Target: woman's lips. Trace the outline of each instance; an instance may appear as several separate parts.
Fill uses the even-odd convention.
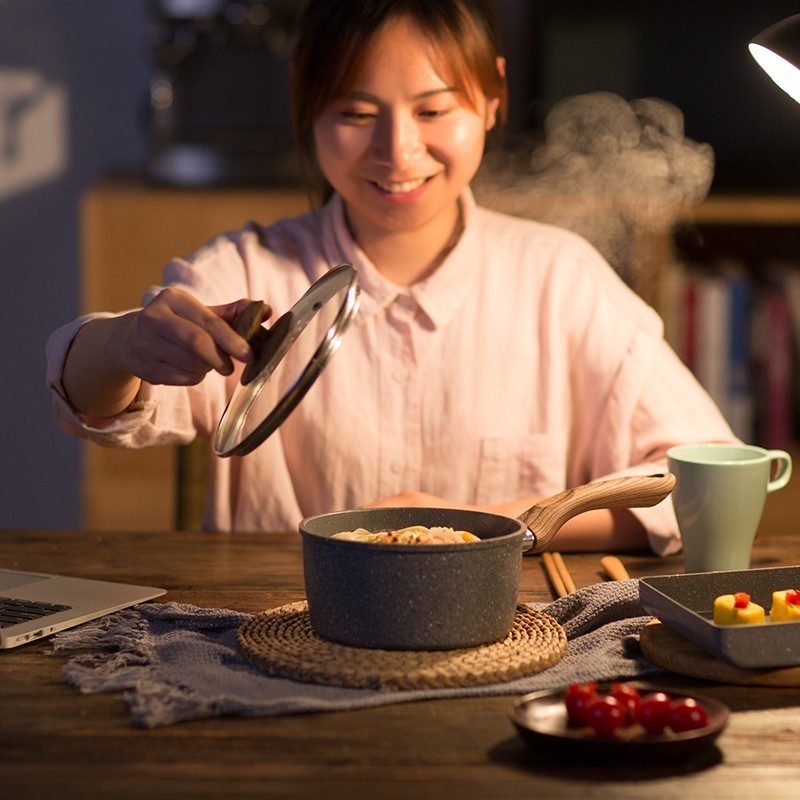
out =
[[[435,176],[430,176],[426,177],[399,181],[380,181],[376,180],[370,181],[382,194],[386,196],[401,197],[410,195],[421,188]]]

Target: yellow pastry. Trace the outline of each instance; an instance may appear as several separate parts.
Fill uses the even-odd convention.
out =
[[[800,592],[793,589],[774,591],[772,597],[772,605],[769,616],[771,621],[775,622],[790,621],[800,621]]]
[[[764,623],[766,618],[764,608],[756,603],[751,602],[749,594],[742,592],[734,594],[721,595],[715,599],[713,618],[714,623],[721,625],[746,624]]]

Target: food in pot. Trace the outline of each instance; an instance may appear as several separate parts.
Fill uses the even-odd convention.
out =
[[[765,622],[765,612],[763,607],[751,601],[750,595],[744,592],[719,596],[714,600],[713,622],[720,625],[756,624]]]
[[[769,616],[770,621],[780,622],[783,621],[800,621],[800,591],[792,589],[773,591],[772,598],[772,604]]]
[[[470,542],[479,541],[479,537],[467,531],[458,530],[448,527],[409,526],[398,530],[372,532],[362,528],[351,531],[346,531],[335,534],[330,538],[371,543],[396,544],[422,544],[426,545],[449,544],[461,544]]]

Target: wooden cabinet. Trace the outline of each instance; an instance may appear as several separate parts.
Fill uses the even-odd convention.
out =
[[[303,212],[309,206],[305,195],[301,190],[241,189],[190,190],[152,187],[135,182],[100,182],[85,193],[81,207],[82,257],[81,306],[83,311],[122,310],[137,306],[146,287],[160,283],[162,270],[170,257],[187,255],[219,232],[238,229],[250,218],[265,223]],[[82,523],[85,528],[103,530],[164,530],[176,527],[194,527],[199,523],[198,512],[202,490],[202,476],[178,482],[179,471],[199,470],[199,463],[180,448],[157,447],[136,451],[118,451],[84,443],[82,458]],[[190,493],[179,504],[179,491]]]

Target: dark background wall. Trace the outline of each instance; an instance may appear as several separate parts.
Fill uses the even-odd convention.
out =
[[[712,144],[717,158],[715,189],[719,191],[778,189],[796,192],[800,187],[800,163],[798,147],[800,128],[800,106],[774,85],[750,56],[746,47],[750,39],[770,24],[800,12],[800,4],[794,0],[677,0],[617,0],[613,5],[583,0],[534,0],[532,46],[519,51],[527,56],[529,81],[521,80],[517,107],[527,109],[519,124],[536,127],[555,101],[564,97],[604,88],[627,98],[658,97],[675,103],[683,112],[687,137]]]
[[[138,0],[0,0],[0,123],[18,113],[2,90],[20,70],[35,70],[48,86],[65,93],[67,155],[62,169],[31,186],[3,194],[4,169],[8,170],[9,145],[0,141],[0,261],[3,279],[0,295],[0,322],[3,430],[0,451],[0,527],[71,527],[79,525],[80,447],[56,428],[44,384],[44,346],[51,329],[79,313],[79,253],[78,206],[82,191],[96,179],[113,171],[137,171],[148,153],[147,102],[151,32],[147,6]],[[687,136],[712,145],[717,156],[716,191],[800,191],[800,107],[770,84],[745,51],[748,38],[773,22],[800,10],[796,3],[783,0],[621,0],[610,5],[590,0],[499,0],[507,40],[513,107],[511,135],[536,130],[552,104],[562,97],[598,90],[612,91],[630,99],[651,95],[672,101],[684,112]]]
[[[77,315],[79,292],[78,202],[85,187],[109,169],[133,167],[142,161],[146,145],[146,106],[148,85],[149,31],[144,6],[134,0],[0,0],[0,87],[22,69],[40,72],[48,88],[65,90],[67,119],[63,122],[68,156],[62,172],[43,182],[0,199],[0,262],[3,268],[0,295],[0,357],[2,424],[0,443],[0,527],[71,527],[79,524],[79,447],[56,427],[44,383],[44,347],[51,329]],[[0,147],[0,187],[9,164]],[[0,111],[8,125],[9,103],[0,95]]]

